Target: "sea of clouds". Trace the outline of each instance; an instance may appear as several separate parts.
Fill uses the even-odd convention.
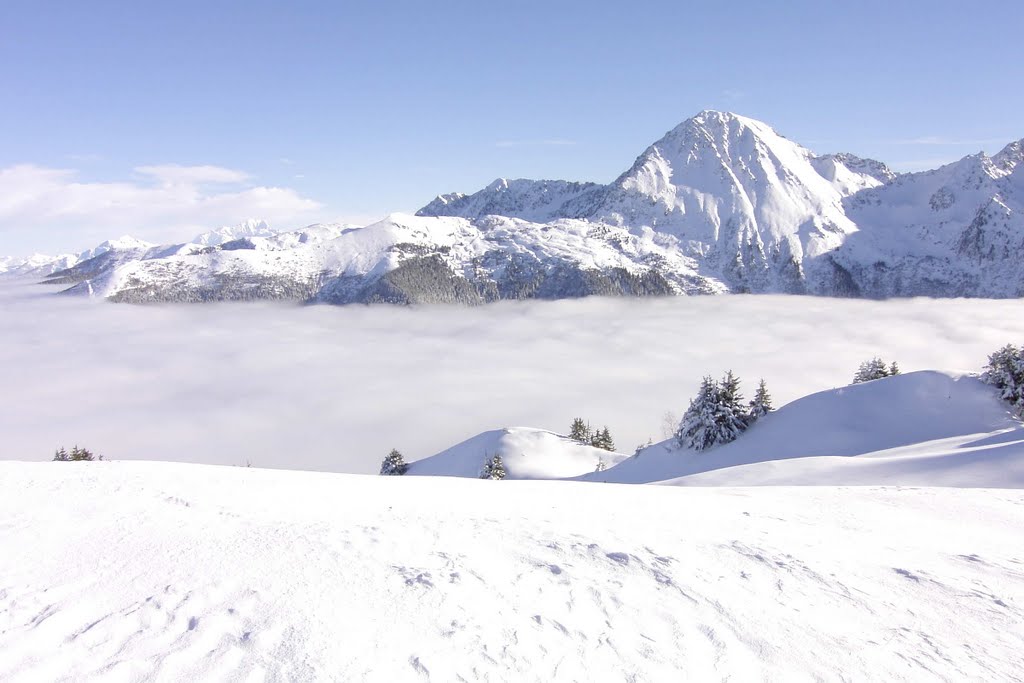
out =
[[[400,448],[409,460],[423,458],[485,430],[506,426],[534,426],[564,433],[575,415],[609,427],[620,451],[631,452],[638,443],[662,439],[666,413],[681,415],[703,375],[736,371],[749,394],[763,376],[779,405],[811,392],[847,384],[860,362],[877,354],[910,370],[979,371],[989,352],[1009,342],[1024,343],[1024,300],[902,300],[885,302],[784,296],[735,296],[650,299],[590,299],[548,302],[507,302],[481,307],[304,306],[272,303],[132,306],[55,295],[52,287],[0,279],[0,459],[48,460],[57,446],[84,445],[113,459],[145,459],[374,473],[390,447]]]

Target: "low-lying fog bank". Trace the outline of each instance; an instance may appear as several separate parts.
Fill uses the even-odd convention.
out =
[[[82,444],[113,459],[149,459],[374,473],[390,447],[398,447],[411,459],[422,458],[482,431],[506,425],[529,425],[564,432],[575,415],[609,427],[620,451],[631,452],[638,443],[662,437],[664,413],[681,414],[705,373],[737,372],[749,394],[763,375],[779,405],[812,391],[847,384],[860,361],[875,355],[898,361],[903,369],[979,370],[989,353],[1005,343],[1024,341],[1024,300],[925,300],[872,301],[780,296],[734,296],[658,299],[591,299],[548,302],[507,302],[476,308],[432,307],[299,306],[261,303],[138,307],[52,296],[53,289],[11,279],[0,284],[0,434],[0,459],[48,460],[57,446]]]

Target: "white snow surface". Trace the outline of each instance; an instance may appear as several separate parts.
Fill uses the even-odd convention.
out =
[[[1019,541],[1024,519],[1024,492],[985,489],[809,488],[712,489],[408,477],[372,477],[146,462],[44,463],[3,462],[0,473],[0,679],[7,681],[262,681],[305,680],[372,681],[963,680],[1013,681],[1024,668],[1024,557]]]

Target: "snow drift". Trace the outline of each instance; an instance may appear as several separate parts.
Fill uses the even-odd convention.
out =
[[[518,427],[485,432],[430,457],[411,463],[407,474],[443,476],[478,477],[486,459],[498,454],[503,462],[508,479],[552,479],[572,477],[621,462],[626,456],[574,442],[566,437],[544,430]]]

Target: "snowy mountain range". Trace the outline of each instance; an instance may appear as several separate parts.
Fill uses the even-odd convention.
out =
[[[187,244],[162,246],[132,244],[65,262],[36,265],[33,274],[50,275],[49,282],[71,285],[67,291],[129,302],[225,300],[271,298],[321,302],[480,303],[498,299],[561,298],[591,295],[650,295],[767,292],[862,297],[922,296],[1024,297],[1024,144],[1015,141],[993,157],[980,153],[925,173],[896,174],[882,163],[848,154],[817,155],[757,121],[731,113],[706,111],[683,122],[645,150],[627,171],[610,184],[500,179],[475,194],[442,194],[414,215],[395,214],[366,227],[315,225],[296,232],[274,234],[265,224],[253,222],[201,236]]]

